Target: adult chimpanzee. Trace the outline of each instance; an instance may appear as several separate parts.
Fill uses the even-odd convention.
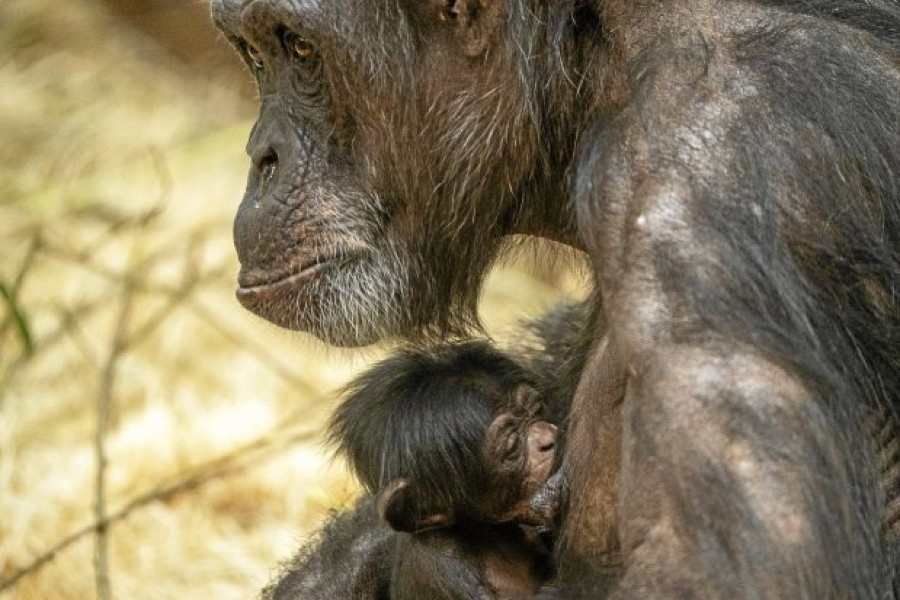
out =
[[[564,545],[558,550],[564,596],[595,595],[594,582],[616,541],[626,564],[612,597],[882,598],[889,594],[896,560],[879,532],[890,499],[879,481],[876,444],[865,424],[878,412],[900,420],[900,7],[891,0],[214,0],[215,19],[258,77],[262,108],[248,147],[254,165],[236,221],[235,238],[241,265],[239,297],[245,306],[280,325],[311,332],[332,344],[360,345],[391,336],[434,337],[472,327],[480,283],[510,234],[544,236],[586,251],[597,283],[594,310],[609,322],[609,336],[584,350],[564,463],[573,475]],[[628,377],[622,414],[621,471],[617,520],[597,519],[590,509],[609,464],[594,458],[599,437],[591,426],[596,405],[596,361],[604,343],[613,345]]]
[[[534,376],[485,342],[471,341],[402,350],[370,369],[349,385],[344,398],[331,419],[329,436],[368,490],[377,495],[380,516],[396,530],[407,534],[398,536],[390,585],[390,598],[492,598],[505,599],[531,597],[550,573],[548,556],[534,529],[524,530],[519,525],[552,526],[560,501],[560,480],[548,484],[555,462],[557,428],[548,419]]]

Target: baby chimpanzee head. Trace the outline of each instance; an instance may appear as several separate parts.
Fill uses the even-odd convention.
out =
[[[460,519],[489,523],[511,522],[530,523],[536,519],[529,507],[529,498],[551,476],[556,452],[557,427],[545,420],[543,407],[534,378],[518,364],[484,342],[472,341],[403,350],[374,366],[350,384],[329,426],[329,439],[348,457],[352,469],[370,491],[377,494],[382,515],[397,530],[414,531],[450,525]]]

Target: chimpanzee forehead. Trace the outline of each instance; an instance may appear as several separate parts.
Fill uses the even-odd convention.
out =
[[[382,31],[385,23],[398,21],[403,14],[398,2],[394,0],[381,0],[376,2],[371,0],[214,0],[215,5],[219,5],[226,11],[239,13],[249,10],[268,10],[289,20],[305,20],[309,26],[328,28],[349,33],[360,27],[373,26]]]
[[[394,64],[399,59],[409,58],[412,41],[407,14],[396,0],[213,0],[212,11],[216,24],[232,38],[258,37],[261,32],[247,30],[255,27],[254,23],[266,23],[273,33],[286,28],[308,38],[331,59],[342,56],[357,64],[367,72],[377,72]]]
[[[362,25],[374,24],[381,28],[386,22],[399,19],[404,14],[395,0],[382,0],[375,2],[368,0],[211,0],[212,11],[218,21],[237,26],[244,15],[252,11],[268,11],[287,20],[307,20],[310,26],[331,28],[348,32]]]

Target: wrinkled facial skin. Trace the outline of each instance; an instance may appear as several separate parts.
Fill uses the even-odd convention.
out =
[[[378,4],[380,19],[359,17],[365,3],[351,0],[213,0],[213,20],[239,52],[258,81],[261,109],[246,149],[253,163],[245,192],[234,223],[234,239],[241,265],[237,297],[246,308],[280,326],[309,332],[334,345],[356,346],[399,335],[412,336],[464,331],[476,321],[474,308],[481,280],[499,248],[501,238],[513,229],[511,190],[522,176],[505,163],[504,134],[520,129],[499,122],[518,119],[513,77],[502,78],[504,53],[490,41],[501,39],[482,21],[478,30],[482,44],[460,42],[457,20],[444,19],[445,3],[389,1]],[[427,44],[412,41],[411,20],[432,23]],[[482,92],[503,89],[502,101]]]
[[[531,387],[523,385],[518,388],[510,405],[501,410],[487,429],[484,446],[484,458],[491,483],[491,488],[486,501],[474,510],[486,521],[501,522],[513,522],[532,525],[549,525],[546,515],[538,514],[533,510],[531,500],[550,478],[554,472],[558,432],[556,426],[542,419],[543,405],[538,395]]]

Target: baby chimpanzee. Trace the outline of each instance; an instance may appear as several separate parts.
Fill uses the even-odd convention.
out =
[[[351,384],[330,423],[329,439],[346,455],[354,472],[376,497],[380,516],[400,534],[390,584],[392,598],[518,598],[531,596],[549,575],[546,551],[532,526],[551,526],[563,491],[552,478],[557,448],[557,427],[548,421],[533,375],[485,342],[464,342],[421,349],[402,350],[369,370]]]

